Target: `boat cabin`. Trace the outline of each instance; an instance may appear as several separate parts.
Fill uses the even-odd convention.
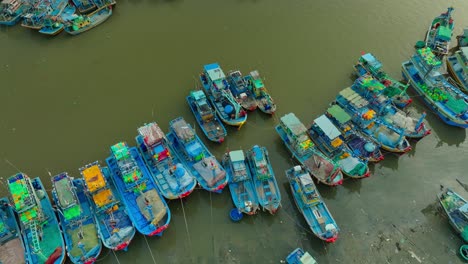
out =
[[[179,118],[179,119],[175,121],[170,124],[171,128],[174,132],[179,141],[183,144],[183,150],[192,161],[201,161],[204,157],[204,150],[201,144],[196,140],[195,133],[193,129],[183,118]]]
[[[107,182],[103,174],[99,165],[96,164],[81,171],[86,185],[89,191],[92,195],[93,202],[99,210],[106,210],[112,207],[116,206],[117,201],[115,199],[112,192],[108,187]],[[114,208],[116,211],[117,207]]]
[[[382,67],[382,63],[372,54],[370,53],[366,53],[360,57],[359,62],[363,64],[365,66],[370,70],[372,74],[376,74],[380,71]]]
[[[214,64],[209,64],[204,66],[204,74],[206,78],[207,83],[210,88],[214,88],[214,91],[224,90],[228,88],[229,86],[228,82],[224,73],[220,66],[216,63],[212,63]],[[213,93],[213,94],[216,98],[215,94],[217,93]]]
[[[238,150],[234,151],[230,151],[229,153],[229,157],[231,165],[232,175],[233,179],[231,180],[234,182],[238,182],[248,180],[249,176],[247,172],[247,168],[245,164],[245,158],[244,154],[242,150]]]
[[[315,185],[310,175],[307,171],[303,170],[301,174],[297,176],[296,180],[298,184],[300,187],[298,191],[304,204],[307,206],[312,206],[320,202],[320,199]],[[296,170],[296,166],[294,169]],[[300,166],[299,169],[301,169]]]
[[[116,161],[120,171],[120,174],[124,182],[127,187],[127,189],[132,188],[139,184],[143,181],[142,174],[132,156],[128,147],[125,142],[121,142],[111,146],[111,151]]]
[[[206,122],[212,120],[214,117],[214,112],[210,105],[209,104],[205,95],[203,91],[200,90],[191,92],[192,97],[194,98],[196,107],[198,112],[203,120],[204,121]]]
[[[79,218],[82,213],[80,205],[72,184],[71,180],[66,173],[62,173],[52,178],[53,187],[54,187],[58,202],[58,205],[61,209],[64,217],[67,221],[72,219]]]
[[[328,108],[326,114],[329,118],[335,121],[334,123],[337,125],[338,131],[339,129],[344,138],[348,138],[349,136],[353,134],[352,127],[353,129],[353,125],[351,121],[351,116],[342,108],[338,105],[334,104]]]
[[[252,149],[252,155],[256,170],[256,175],[258,180],[267,180],[272,177],[271,176],[269,172],[268,165],[268,163],[265,156],[266,155],[263,151],[259,146],[255,145]]]
[[[239,70],[235,70],[237,71],[233,71],[229,72],[229,76],[228,79],[231,85],[230,87],[234,87],[233,91],[234,95],[238,96],[242,98],[247,97],[246,91],[247,92],[248,85],[244,78]]]
[[[152,155],[153,161],[159,162],[165,159],[170,157],[170,151],[164,143],[165,135],[161,128],[154,121],[153,123],[147,124],[139,128],[138,129],[139,134],[143,137],[145,146]]]
[[[294,113],[290,113],[280,118],[280,124],[282,128],[283,128],[287,135],[287,143],[290,144],[293,149],[301,155],[307,154],[314,145],[311,140],[307,134],[307,129],[300,121],[295,115]]]
[[[329,153],[333,153],[341,149],[343,144],[343,140],[341,138],[341,133],[328,118],[326,115],[322,115],[315,119],[311,127],[311,129],[317,136],[316,140],[318,140],[317,144],[326,149]]]

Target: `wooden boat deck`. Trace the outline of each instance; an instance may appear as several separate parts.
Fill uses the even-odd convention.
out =
[[[21,264],[25,263],[24,251],[22,243],[19,237],[11,240],[0,246],[0,263],[5,264]]]
[[[198,162],[193,165],[194,168],[201,176],[207,183],[208,187],[213,187],[218,182],[224,178],[226,174],[226,172],[220,169],[219,164],[214,157],[207,157],[209,158],[205,158]]]
[[[159,221],[165,216],[167,212],[166,208],[161,200],[160,196],[154,188],[144,193],[137,198],[137,203],[139,208],[141,212],[148,221],[151,221],[152,224],[156,226]],[[150,214],[145,207],[150,206],[153,214],[153,218],[151,220]]]
[[[99,244],[100,242],[98,239],[97,232],[96,228],[94,224],[89,224],[82,226],[82,228],[78,227],[72,230],[67,230],[67,232],[72,241],[72,248],[68,251],[72,257],[79,257],[83,255],[81,250],[78,244],[83,244],[83,248],[85,252],[88,252]]]
[[[265,205],[269,205],[270,203],[273,199],[277,199],[276,187],[273,181],[265,180],[266,181],[262,181],[262,184],[257,186],[257,193],[260,197],[259,198],[265,202]]]
[[[334,164],[331,163],[324,158],[318,155],[314,154],[310,157],[310,158],[304,161],[303,162],[303,163],[314,176],[323,181],[326,181],[328,178],[333,172],[335,168]]]

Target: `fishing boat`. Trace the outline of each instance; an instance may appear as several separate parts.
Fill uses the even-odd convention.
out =
[[[20,20],[25,9],[25,7],[24,3],[20,0],[4,0],[0,2],[0,25],[12,26],[14,25]]]
[[[403,77],[409,81],[414,90],[429,108],[441,118],[446,124],[464,128],[468,128],[468,96],[462,92],[456,87],[449,83],[445,77],[438,70],[442,65],[441,61],[436,57],[429,48],[426,48],[417,50],[410,60],[402,63],[402,69]]]
[[[32,29],[36,30],[40,30],[44,25],[45,19],[47,16],[52,10],[49,2],[41,1],[42,0],[37,0],[35,1],[31,1],[27,9],[22,16],[23,18],[21,24],[21,26]]]
[[[465,242],[468,242],[468,202],[462,197],[451,189],[448,188],[442,192],[438,194],[438,198],[440,203],[448,217],[450,223],[457,233],[462,237]]]
[[[463,47],[468,47],[468,27],[465,27],[463,33],[455,38],[457,38],[457,45],[459,48],[460,49]]]
[[[275,214],[281,205],[281,195],[274,173],[269,157],[268,152],[266,148],[255,145],[247,152],[247,161],[252,177],[253,183],[259,203],[262,206],[263,210],[267,210],[271,215]]]
[[[207,148],[199,138],[193,129],[181,116],[175,119],[170,121],[170,132],[166,135],[177,153],[179,153],[183,162],[190,168],[192,175],[194,175],[200,186],[204,189],[212,192],[221,193],[223,189],[228,183],[228,178],[225,170],[219,163],[215,157],[211,154]]]
[[[293,113],[289,113],[280,118],[280,124],[275,127],[275,128],[281,139],[297,161],[303,166],[320,182],[330,186],[342,185],[343,180],[343,176],[339,165],[335,162],[321,153],[313,143],[307,133],[307,129]]]
[[[315,185],[307,169],[300,166],[296,166],[286,171],[286,175],[289,181],[293,197],[297,207],[302,213],[312,232],[319,238],[324,241],[332,243],[336,241],[338,237],[339,229],[336,223],[324,202]]]
[[[218,115],[224,123],[228,125],[241,127],[247,121],[247,113],[236,100],[230,91],[228,82],[224,73],[217,63],[204,65],[204,70],[200,77],[201,82],[208,98]]]
[[[204,92],[201,90],[197,90],[195,91],[191,91],[189,96],[185,97],[188,103],[192,112],[193,113],[198,124],[207,138],[212,141],[222,143],[227,135],[227,132],[222,122],[218,118],[216,113],[213,109],[208,102]]]
[[[330,105],[325,114],[333,123],[338,129],[341,132],[343,140],[352,152],[356,155],[362,159],[366,159],[370,162],[379,162],[385,158],[380,150],[380,144],[369,137],[364,135],[356,129],[349,114],[337,104]]]
[[[128,211],[122,201],[122,200],[110,178],[110,172],[108,167],[101,167],[98,161],[86,165],[79,169],[84,181],[84,192],[85,192],[92,210],[99,235],[104,246],[115,251],[122,250],[127,251],[128,247],[135,235],[136,230],[128,214]]]
[[[317,261],[307,252],[300,248],[297,248],[289,254],[286,258],[286,263],[289,264],[317,264]]]
[[[449,73],[456,82],[458,86],[463,92],[468,93],[468,47],[462,47],[451,56],[447,56],[447,69]]]
[[[112,6],[107,6],[107,5],[97,9],[90,14],[82,15],[76,15],[70,20],[66,22],[64,30],[68,33],[72,35],[77,35],[81,33],[85,32],[99,25],[107,20],[112,14]]]
[[[24,173],[18,173],[10,177],[7,180],[8,187],[12,197],[14,209],[21,223],[21,234],[24,242],[25,248],[26,263],[30,263],[34,264],[38,263],[42,264],[46,263],[57,264],[64,263],[66,258],[64,241],[62,235],[54,210],[44,187],[39,177],[31,179]]]
[[[235,70],[228,73],[227,79],[229,83],[229,87],[237,102],[246,110],[250,111],[254,111],[257,107],[257,102],[248,88],[248,84],[244,78],[239,70]]]
[[[351,116],[356,128],[366,135],[370,137],[375,141],[377,141],[384,150],[400,154],[408,153],[411,149],[411,146],[404,135],[404,131],[401,129],[385,123],[378,117],[376,112],[368,107],[369,103],[367,100],[362,97],[349,87],[339,92],[336,98],[336,103],[346,111]]]
[[[370,176],[370,172],[367,164],[367,160],[361,159],[348,148],[343,139],[341,133],[326,115],[322,115],[314,120],[308,131],[310,137],[323,154],[330,158],[339,165],[343,174],[352,178],[364,178]]]
[[[413,101],[407,93],[407,89],[409,86],[409,84],[404,84],[394,79],[387,74],[383,69],[383,65],[373,54],[369,53],[365,53],[359,58],[358,63],[354,67],[356,73],[359,77],[368,76],[372,76],[376,79],[383,84],[381,94],[388,97],[398,108],[403,108],[410,104]]]
[[[193,191],[197,184],[196,180],[189,170],[181,161],[177,153],[173,148],[163,132],[156,122],[146,124],[138,129],[139,134],[136,138],[137,146],[161,194],[168,199],[175,199],[187,197]]]
[[[165,200],[161,196],[157,189],[154,181],[136,147],[128,147],[124,141],[111,146],[111,155],[105,160],[111,172],[111,178],[116,187],[129,214],[130,218],[138,231],[142,234],[148,236],[162,236],[164,230],[168,228],[171,217],[171,213]]]
[[[24,246],[18,223],[16,219],[12,208],[7,197],[2,197],[0,200],[0,263],[6,264],[10,264],[25,263],[25,253]]]
[[[430,48],[438,55],[447,55],[449,51],[450,42],[453,34],[454,24],[452,17],[453,7],[449,7],[446,12],[434,18],[434,19],[430,25],[425,39],[426,47]]]
[[[417,116],[410,114],[410,110],[404,111],[393,105],[392,101],[382,93],[385,89],[385,86],[371,76],[364,76],[358,78],[350,88],[369,101],[368,107],[376,112],[378,116],[380,116],[382,121],[396,127],[398,127],[404,130],[404,134],[407,138],[420,139],[430,134],[431,130],[426,125],[424,121],[427,113]]]
[[[54,36],[62,32],[64,28],[63,21],[69,21],[71,17],[75,14],[76,8],[73,4],[68,4],[65,2],[61,2],[65,4],[64,8],[57,7],[51,14],[47,15],[44,21],[44,25],[39,31],[39,33],[47,35]]]
[[[263,112],[267,114],[274,114],[277,107],[268,91],[267,90],[257,70],[255,70],[249,73],[251,74],[245,76],[244,79],[247,81],[248,87],[251,92],[257,103],[258,108]]]
[[[74,180],[65,172],[52,177],[52,186],[53,184],[52,197],[58,209],[59,222],[64,236],[68,256],[73,263],[88,264],[94,263],[101,252],[102,245],[98,235],[96,224],[87,198],[83,190],[83,179]]]
[[[255,214],[259,208],[258,198],[257,198],[251,175],[246,162],[243,150],[235,150],[227,153],[223,156],[222,163],[223,167],[225,168],[229,178],[229,188],[231,193],[231,197],[236,208],[241,212],[250,215]]]

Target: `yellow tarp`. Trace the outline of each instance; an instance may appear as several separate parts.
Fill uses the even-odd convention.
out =
[[[110,189],[106,189],[94,195],[93,196],[94,203],[95,203],[97,207],[101,207],[113,201],[113,197],[112,193]]]
[[[86,184],[90,192],[93,192],[104,187],[106,183],[101,171],[98,165],[94,165],[84,170],[83,171],[82,173],[86,182]]]
[[[332,146],[336,148],[344,143],[343,142],[339,137],[337,138],[335,138],[331,143]]]

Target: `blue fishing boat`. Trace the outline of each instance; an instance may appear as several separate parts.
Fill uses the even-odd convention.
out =
[[[68,34],[75,35],[85,32],[101,24],[107,20],[112,14],[112,5],[106,5],[97,9],[91,13],[84,15],[75,15],[67,21],[66,20],[64,29]]]
[[[316,236],[322,240],[330,243],[335,242],[338,237],[339,229],[336,223],[324,202],[315,185],[307,169],[300,166],[296,166],[286,171],[286,175],[289,181],[293,197],[297,207],[303,215],[311,230]]]
[[[52,11],[52,13],[47,15],[44,21],[44,25],[39,31],[39,33],[47,35],[54,36],[62,32],[64,28],[63,21],[69,21],[70,17],[73,16],[76,10],[75,6],[71,4],[67,4],[66,0],[59,3],[63,4],[58,6]]]
[[[466,242],[468,242],[468,204],[467,200],[462,197],[458,194],[452,190],[448,188],[438,194],[438,198],[440,203],[444,210],[449,220],[449,222],[455,230],[462,238]]]
[[[187,167],[181,161],[177,153],[173,148],[163,132],[156,122],[146,124],[138,129],[139,134],[136,138],[137,146],[161,194],[168,199],[175,199],[187,197],[193,191],[197,184],[196,180]]]
[[[58,209],[59,222],[64,236],[68,256],[73,263],[88,264],[94,263],[101,252],[102,245],[98,235],[96,224],[86,196],[83,190],[83,179],[74,180],[65,172],[52,177],[52,186],[53,184],[52,197]]]
[[[241,212],[250,215],[255,214],[259,208],[258,198],[257,198],[251,175],[245,160],[244,152],[241,150],[227,152],[223,157],[222,162],[223,167],[225,168],[229,178],[229,188],[231,193],[231,197],[236,208]]]
[[[31,1],[29,6],[27,10],[25,10],[21,24],[21,26],[32,29],[39,30],[44,26],[45,20],[47,16],[52,10],[49,2],[47,2],[40,0],[34,0],[36,1]]]
[[[263,210],[266,210],[270,212],[270,214],[275,214],[281,205],[281,194],[279,189],[277,183],[271,163],[269,157],[268,152],[266,148],[255,145],[247,152],[247,159],[249,168],[252,175],[253,183],[259,203],[262,206]]]
[[[449,73],[454,79],[457,83],[460,88],[463,92],[468,93],[468,47],[462,47],[451,56],[447,56],[447,69]]]
[[[47,263],[56,264],[64,263],[66,258],[65,251],[65,246],[61,231],[59,227],[58,221],[46,191],[39,177],[31,180],[25,173],[18,173],[10,177],[7,180],[8,187],[12,197],[14,209],[21,223],[21,234],[24,242],[26,254],[26,263],[37,264]]]
[[[12,208],[7,198],[3,196],[0,200],[0,263],[10,264],[21,263],[25,263],[25,253],[24,246],[22,238],[19,227]]]
[[[222,122],[218,118],[216,113],[213,109],[208,102],[204,92],[201,90],[197,90],[195,91],[191,91],[189,96],[185,97],[195,118],[200,127],[207,138],[212,141],[222,143],[227,135],[227,132]]]
[[[308,252],[304,252],[304,250],[300,248],[297,248],[289,254],[286,258],[286,263],[289,264],[317,264],[317,262]]]
[[[250,111],[254,111],[257,107],[257,102],[248,88],[248,84],[244,78],[239,70],[229,71],[227,79],[229,83],[229,88],[234,96],[237,102],[246,110]]]
[[[0,2],[0,25],[12,26],[14,25],[20,20],[25,9],[25,7],[24,3],[20,0],[4,0]]]
[[[310,137],[323,154],[330,158],[339,165],[343,174],[352,178],[364,178],[370,176],[370,172],[367,164],[367,160],[361,159],[353,152],[346,145],[340,131],[336,127],[326,115],[322,115],[314,120],[308,131]]]
[[[293,113],[290,113],[280,118],[280,124],[275,127],[275,128],[281,139],[297,161],[302,165],[320,182],[330,186],[342,185],[343,180],[343,176],[339,165],[335,162],[321,153],[313,143],[307,133],[307,129]]]
[[[408,152],[411,150],[411,146],[404,135],[404,131],[401,129],[385,123],[377,116],[376,112],[368,107],[369,102],[358,94],[352,89],[349,87],[339,92],[336,98],[336,103],[344,109],[351,116],[354,123],[358,130],[359,130],[379,143],[383,149],[394,153],[403,154]]]
[[[434,18],[428,29],[427,34],[425,40],[426,46],[432,49],[436,54],[441,55],[447,55],[449,51],[450,42],[453,34],[454,25],[452,17],[453,7],[449,7],[446,12]]]
[[[244,77],[248,85],[248,87],[251,92],[257,103],[258,108],[263,112],[267,114],[274,114],[277,107],[268,91],[267,90],[257,70],[254,70]]]
[[[410,60],[402,63],[402,69],[403,77],[409,81],[414,90],[429,108],[441,118],[446,124],[464,128],[468,128],[468,96],[462,92],[456,87],[449,83],[445,77],[438,70],[442,65],[441,61],[435,57],[430,48],[426,48],[417,50]]]
[[[388,97],[397,107],[403,108],[410,104],[413,101],[407,93],[407,89],[409,86],[409,84],[404,84],[394,79],[387,74],[383,69],[383,65],[373,54],[369,53],[365,53],[359,58],[358,62],[354,67],[356,74],[360,77],[371,75],[383,84],[381,94]]]
[[[217,63],[204,65],[204,70],[200,77],[201,82],[208,98],[209,99],[221,120],[228,125],[241,127],[247,121],[247,113],[235,99],[230,90],[228,82],[224,73]]]
[[[366,159],[370,162],[379,162],[385,158],[380,150],[380,144],[373,140],[369,137],[364,135],[359,131],[355,127],[349,114],[337,104],[332,104],[327,110],[326,115],[333,123],[338,129],[341,133],[342,137],[344,141],[352,152],[356,155],[362,159]]]
[[[201,187],[208,191],[220,193],[227,184],[228,180],[225,169],[221,166],[215,157],[211,154],[207,148],[199,138],[193,129],[181,116],[175,119],[170,121],[170,132],[166,135],[169,141],[180,156],[183,162],[190,168],[192,175],[194,175]]]
[[[112,175],[111,177],[119,193],[132,221],[136,228],[141,234],[149,236],[162,236],[164,230],[168,228],[171,217],[171,214],[166,202],[161,196],[157,189],[154,181],[136,147],[129,148],[125,142],[119,142],[111,147],[111,154],[106,160]]]
[[[105,247],[115,251],[122,250],[127,251],[129,245],[135,236],[136,230],[129,216],[126,208],[114,185],[110,179],[110,172],[108,167],[101,167],[97,161],[86,165],[79,169],[84,181],[84,190],[91,206],[97,227],[99,235]]]
[[[363,97],[368,100],[369,104],[368,107],[375,111],[382,121],[396,127],[400,128],[404,130],[404,134],[407,138],[420,139],[430,134],[431,130],[426,125],[424,121],[425,120],[426,112],[418,116],[411,114],[409,110],[405,111],[399,109],[393,105],[392,101],[381,93],[385,90],[385,86],[371,76],[364,76],[357,79],[351,87],[356,92]]]

